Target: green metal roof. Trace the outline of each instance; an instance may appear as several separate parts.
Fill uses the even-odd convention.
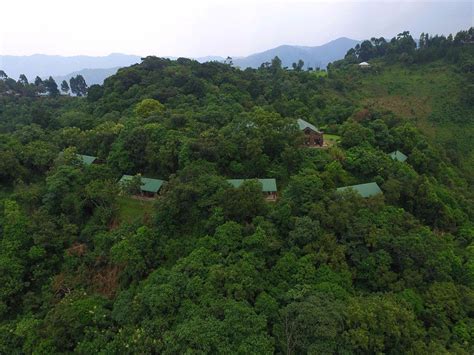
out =
[[[141,177],[141,181],[142,183],[141,187],[141,191],[148,192],[157,193],[163,185],[164,181],[159,179],[155,179],[151,178]],[[133,176],[129,175],[123,175],[119,182],[124,182],[132,180]]]
[[[365,198],[377,195],[382,193],[382,192],[380,188],[375,182],[371,182],[371,183],[360,184],[356,185],[341,187],[336,190],[339,192],[343,192],[349,190],[354,190],[360,195]]]
[[[91,165],[97,158],[97,157],[86,155],[77,154],[77,157],[86,165]]]
[[[320,132],[315,126],[308,122],[301,119],[298,119],[297,122],[300,130],[306,130],[304,129],[309,128],[314,131],[319,132]]]
[[[262,192],[277,192],[277,188],[276,181],[273,177],[269,179],[254,179],[259,181],[262,185]],[[243,183],[243,182],[249,180],[253,180],[251,179],[228,179],[227,182],[234,186],[236,188],[240,187]]]
[[[404,154],[401,152],[397,150],[389,154],[390,156],[393,160],[397,160],[401,162],[405,162],[406,161],[408,157]]]

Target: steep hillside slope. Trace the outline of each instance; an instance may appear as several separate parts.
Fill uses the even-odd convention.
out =
[[[37,95],[38,87],[3,77],[0,85],[0,353],[159,354],[203,353],[310,354],[472,354],[474,350],[474,191],[463,146],[470,147],[467,133],[473,119],[469,89],[472,57],[466,41],[447,44],[458,56],[420,62],[425,51],[404,50],[404,38],[393,40],[394,55],[370,59],[371,69],[363,71],[350,59],[331,65],[325,77],[314,71],[285,70],[278,61],[258,69],[239,70],[223,63],[147,57],[139,64],[123,68],[81,97]],[[332,135],[331,144],[316,148],[306,145],[298,117]],[[159,179],[159,191],[142,189],[143,178]],[[266,188],[258,179],[275,179]],[[445,138],[458,131],[455,141]]]
[[[433,144],[440,145],[449,156],[470,175],[474,175],[474,113],[473,104],[468,98],[471,89],[466,79],[466,74],[460,69],[459,65],[442,60],[424,64],[412,64],[390,63],[379,59],[372,62],[371,70],[362,70],[356,66],[347,69],[345,73],[340,73],[341,79],[349,84],[348,97],[360,106],[381,111],[390,111],[398,116],[416,124],[426,136],[430,138]]]

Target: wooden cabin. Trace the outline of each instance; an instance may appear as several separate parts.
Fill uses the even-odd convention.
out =
[[[310,147],[318,147],[316,146],[322,147],[324,143],[324,139],[323,132],[316,128],[315,126],[308,122],[301,119],[298,119],[297,121],[299,128],[303,132],[305,136],[304,145]]]
[[[272,178],[268,179],[256,179],[262,186],[262,192],[264,195],[266,200],[269,201],[276,201],[277,199],[277,189],[276,180]],[[230,179],[226,181],[236,188],[240,187],[243,183],[245,181],[250,180],[252,179]]]
[[[142,177],[141,176],[140,196],[148,197],[149,198],[153,198],[157,196],[164,183],[164,180]],[[119,184],[125,184],[130,181],[135,177],[131,175],[123,175],[121,179],[119,180]]]

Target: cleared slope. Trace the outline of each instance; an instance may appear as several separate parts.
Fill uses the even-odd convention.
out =
[[[380,110],[390,110],[397,115],[413,122],[434,142],[443,146],[448,155],[450,150],[461,152],[464,160],[456,163],[467,172],[474,172],[474,113],[463,98],[465,87],[465,81],[462,74],[456,66],[442,61],[419,65],[388,64],[376,61],[371,71],[362,71],[357,68],[349,73],[351,79],[345,78],[352,83],[352,88],[349,94],[354,101],[366,106],[371,106]]]

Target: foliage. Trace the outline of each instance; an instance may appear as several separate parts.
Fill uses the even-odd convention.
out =
[[[148,57],[87,90],[79,77],[70,82],[71,95],[57,95],[51,80],[13,80],[0,71],[0,353],[173,353],[312,353],[323,354],[382,353],[474,353],[474,271],[472,101],[467,84],[472,77],[472,29],[448,38],[423,36],[418,49],[407,31],[388,41],[379,38],[363,42],[342,61],[330,65],[327,72],[304,71],[302,61],[286,71],[278,57],[256,69],[240,70],[229,64]],[[312,149],[301,146],[303,136],[295,122],[300,117],[322,128],[331,147]],[[126,196],[138,193],[142,175],[167,180],[154,201]],[[384,194],[365,199],[353,193],[338,194],[336,187],[376,181]],[[267,203],[256,178],[276,178],[279,201]],[[405,162],[394,161],[389,154],[397,149],[409,157]],[[99,157],[97,164],[85,165],[78,154]],[[373,68],[362,71],[353,63],[370,59]],[[135,177],[122,187],[117,182],[124,173]],[[226,179],[247,179],[236,189]],[[68,84],[60,87],[67,94]]]

